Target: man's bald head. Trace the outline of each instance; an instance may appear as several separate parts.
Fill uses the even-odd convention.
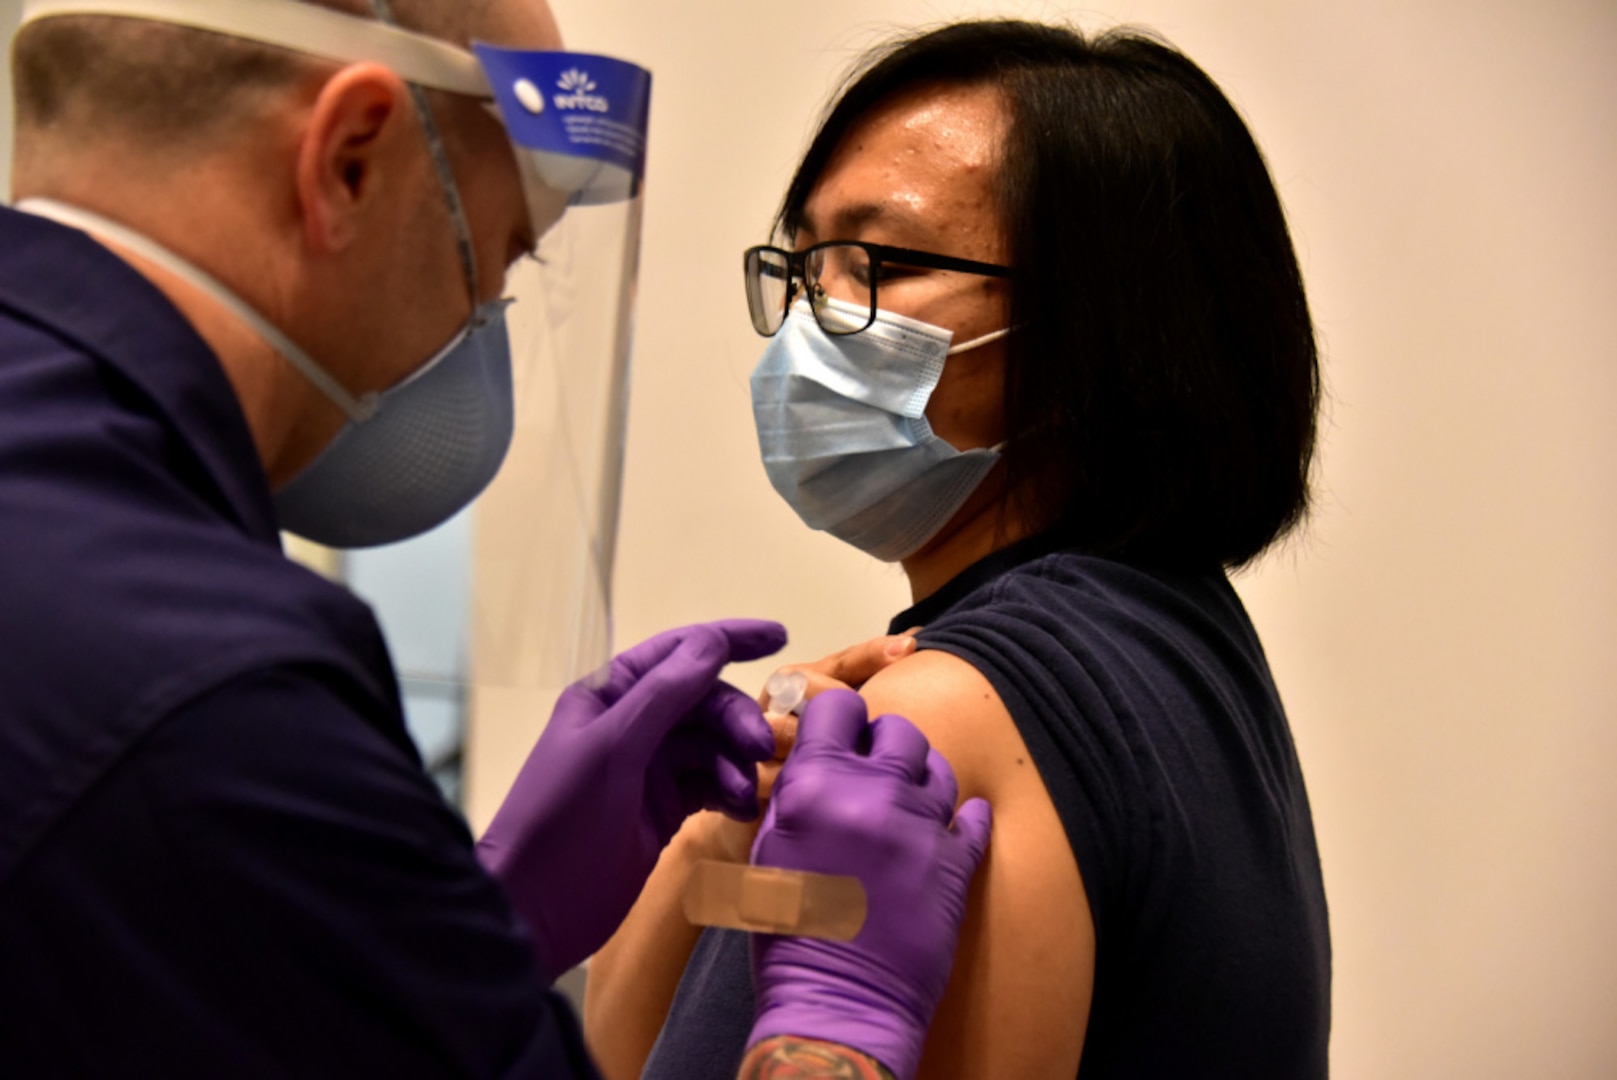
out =
[[[139,19],[110,16],[60,16],[28,24],[15,39],[13,62],[20,158],[39,146],[37,139],[136,142],[145,150],[161,153],[214,144],[215,137],[246,119],[263,97],[334,66],[294,52],[195,29]],[[390,7],[399,25],[464,47],[473,38],[489,36],[499,0],[391,0]],[[299,0],[303,3],[372,18],[370,0]]]

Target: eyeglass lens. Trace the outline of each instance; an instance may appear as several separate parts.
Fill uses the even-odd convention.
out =
[[[789,302],[789,287],[791,275],[788,255],[779,249],[764,247],[749,249],[746,255],[746,281],[750,314],[755,330],[765,336],[773,335],[783,323]]]
[[[828,243],[805,251],[804,273],[816,318],[822,328],[832,335],[857,333],[873,321],[876,302],[875,280],[870,253],[862,246],[857,244]],[[827,300],[841,301],[846,307],[833,307]]]
[[[832,243],[814,246],[803,253],[801,271],[802,283],[817,321],[829,334],[853,334],[867,327],[874,317],[876,298],[870,255],[866,249],[855,243]],[[760,247],[748,250],[745,260],[749,308],[755,330],[767,336],[779,330],[797,293],[792,286],[794,259],[778,248]],[[829,305],[826,300],[841,300],[851,307],[840,308]]]

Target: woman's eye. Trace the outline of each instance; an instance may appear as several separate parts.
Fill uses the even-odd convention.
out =
[[[877,264],[875,272],[875,279],[878,284],[887,283],[915,276],[925,272],[916,268],[905,266],[901,264],[884,263]]]

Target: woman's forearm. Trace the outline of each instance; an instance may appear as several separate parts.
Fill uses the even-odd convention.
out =
[[[893,1080],[893,1074],[873,1059],[856,1050],[835,1044],[792,1036],[779,1036],[761,1041],[749,1050],[738,1073],[738,1080],[780,1080],[816,1077],[837,1078],[841,1080]]]
[[[639,1077],[667,1015],[684,969],[702,931],[685,920],[680,900],[692,866],[704,857],[734,861],[737,849],[743,862],[751,842],[745,836],[747,828],[710,813],[693,816],[664,852],[630,914],[614,936],[590,961],[583,1014],[585,1038],[605,1080],[632,1080]]]

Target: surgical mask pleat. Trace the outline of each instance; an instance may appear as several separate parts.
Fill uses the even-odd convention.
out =
[[[916,329],[878,322],[858,334],[834,336],[820,330],[806,303],[797,305],[787,318],[797,350],[812,350],[817,363],[803,366],[798,377],[817,382],[850,400],[907,417],[921,417],[943,369],[944,351],[933,338],[919,336]],[[774,340],[789,332],[785,326]]]

